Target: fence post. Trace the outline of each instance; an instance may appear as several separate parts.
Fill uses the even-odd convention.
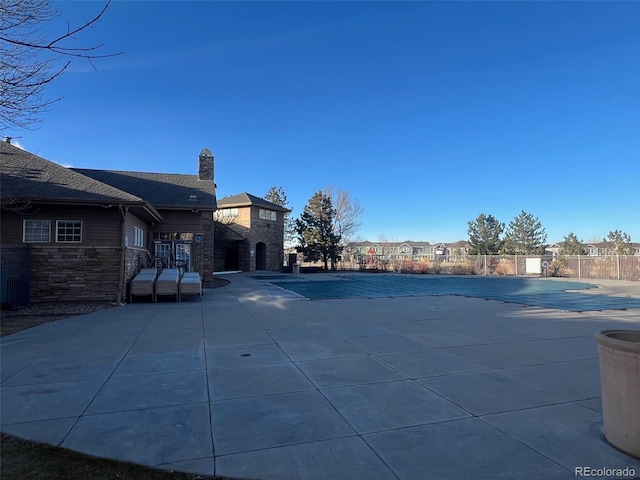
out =
[[[578,258],[578,278],[581,279],[581,256],[579,253]]]
[[[515,271],[515,276],[518,276],[518,261],[517,254],[514,255]]]
[[[621,278],[621,270],[620,259],[620,255],[618,254],[616,255],[617,259],[617,279],[620,280]]]
[[[484,269],[484,276],[488,275],[487,274],[487,268],[486,259],[486,255],[485,253],[483,257]]]

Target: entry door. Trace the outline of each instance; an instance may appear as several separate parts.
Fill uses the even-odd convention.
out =
[[[155,256],[163,258],[164,268],[172,268],[179,266],[183,268],[185,272],[192,270],[192,241],[178,241],[164,240],[155,242]]]
[[[171,241],[155,241],[155,250],[154,254],[155,256],[163,259],[163,265],[166,269],[171,266],[172,254],[173,247]]]
[[[256,244],[256,270],[266,270],[267,266],[266,251],[266,244],[261,242],[260,242]]]
[[[192,252],[192,243],[190,242],[174,241],[174,253],[175,259],[178,265],[183,266],[185,273],[192,270],[191,260]]]

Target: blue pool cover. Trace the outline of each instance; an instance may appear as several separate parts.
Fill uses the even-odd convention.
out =
[[[378,275],[342,275],[335,279],[271,281],[275,285],[295,292],[312,300],[331,299],[391,297],[433,295],[457,295],[572,311],[613,310],[640,308],[640,299],[591,293],[582,293],[578,291],[596,288],[596,285],[569,281],[547,281],[543,279],[516,277],[453,277],[393,275],[382,274]]]

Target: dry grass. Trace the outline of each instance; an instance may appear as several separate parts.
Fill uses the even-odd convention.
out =
[[[13,310],[2,311],[2,320],[0,324],[0,337],[2,337],[30,328],[61,319],[79,315],[86,314],[105,309],[114,307],[115,304],[104,302],[47,302],[45,303],[36,303],[20,307]]]
[[[223,479],[223,477],[215,477],[156,469],[131,463],[99,458],[94,457],[70,450],[46,444],[24,440],[5,434],[1,434],[0,441],[1,457],[0,478],[8,480],[89,480],[186,480]]]

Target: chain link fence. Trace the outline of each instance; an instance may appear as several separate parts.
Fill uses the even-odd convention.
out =
[[[570,256],[499,255],[460,255],[456,257],[436,256],[430,259],[415,259],[393,255],[354,255],[344,257],[337,265],[338,269],[356,271],[385,271],[403,273],[443,274],[496,276],[531,276],[640,281],[640,255],[624,255],[590,256],[586,255]]]

